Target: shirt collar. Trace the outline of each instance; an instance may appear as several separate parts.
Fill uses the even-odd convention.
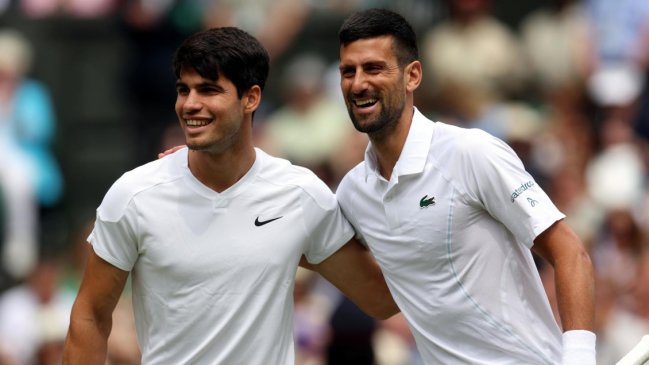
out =
[[[427,159],[434,129],[434,123],[428,119],[415,107],[413,118],[407,138],[398,160],[393,171],[393,175],[401,176],[419,173],[423,172]],[[365,152],[365,180],[371,175],[379,176],[376,156],[373,147],[370,141]]]

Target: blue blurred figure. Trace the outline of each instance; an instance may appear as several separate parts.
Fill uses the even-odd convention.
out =
[[[55,116],[49,92],[41,82],[26,77],[31,65],[32,53],[31,46],[25,37],[13,30],[0,30],[0,143],[15,150],[24,156],[26,163],[25,169],[30,177],[39,204],[44,207],[51,207],[59,201],[63,191],[63,179],[57,162],[51,150],[55,129]]]
[[[55,118],[48,90],[43,84],[27,77],[31,66],[32,54],[31,45],[21,33],[10,29],[2,29],[0,33],[0,190],[3,195],[3,233],[0,239],[0,278],[7,276],[4,280],[0,280],[0,288],[6,286],[5,280],[20,280],[31,271],[35,264],[38,255],[39,209],[52,207],[59,201],[63,190],[63,179],[58,165],[50,148],[54,134]]]

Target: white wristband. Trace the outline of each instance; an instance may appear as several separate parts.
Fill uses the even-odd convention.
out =
[[[562,360],[561,365],[596,365],[596,335],[592,332],[584,330],[571,330],[563,333],[562,337],[563,347]]]

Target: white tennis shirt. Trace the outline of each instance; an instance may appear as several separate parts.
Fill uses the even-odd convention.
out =
[[[293,326],[293,292],[295,272],[302,253],[312,263],[319,263],[336,251],[354,235],[352,228],[344,218],[331,190],[310,171],[256,150],[256,161],[247,174],[234,185],[220,194],[199,183],[187,167],[187,148],[170,155],[127,172],[111,187],[97,211],[97,219],[89,240],[98,255],[115,266],[132,273],[132,291],[136,325],[144,364],[217,364],[232,365],[269,364],[294,365]]]
[[[422,357],[427,364],[517,364],[555,364],[561,360],[561,333],[554,318],[529,249],[535,237],[564,216],[524,169],[522,162],[505,143],[477,129],[466,129],[430,121],[416,110],[403,151],[388,182],[379,175],[371,143],[366,150],[365,161],[346,174],[337,191],[339,203],[362,241],[366,243],[381,267],[392,294],[408,322]]]

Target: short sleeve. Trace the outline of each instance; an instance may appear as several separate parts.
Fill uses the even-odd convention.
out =
[[[485,133],[470,137],[471,141],[465,145],[472,146],[465,148],[463,154],[465,179],[468,183],[469,195],[475,199],[494,217],[506,226],[516,237],[518,241],[523,242],[526,246],[531,247],[534,239],[556,221],[566,217],[557,208],[548,196],[533,178],[525,169],[523,163],[513,150],[505,143],[499,139]]]
[[[350,177],[353,172],[351,170],[341,181],[336,192],[336,197],[341,208],[343,214],[348,221],[349,221],[356,233],[355,238],[362,244],[367,247],[367,243],[359,228],[359,225],[355,217],[354,207],[356,203],[353,200],[354,195],[351,190],[350,185],[353,184]]]
[[[305,224],[309,237],[308,243],[304,253],[308,261],[313,264],[318,264],[338,250],[353,237],[354,232],[350,224],[344,216],[333,193],[324,183],[318,181],[312,185],[307,194],[304,194],[302,204]]]
[[[132,200],[124,204],[117,189],[113,186],[106,195],[103,201],[97,210],[97,213],[94,227],[88,238],[88,242],[93,246],[93,249],[98,256],[120,269],[127,271],[131,271],[138,257],[137,233],[137,215]]]

